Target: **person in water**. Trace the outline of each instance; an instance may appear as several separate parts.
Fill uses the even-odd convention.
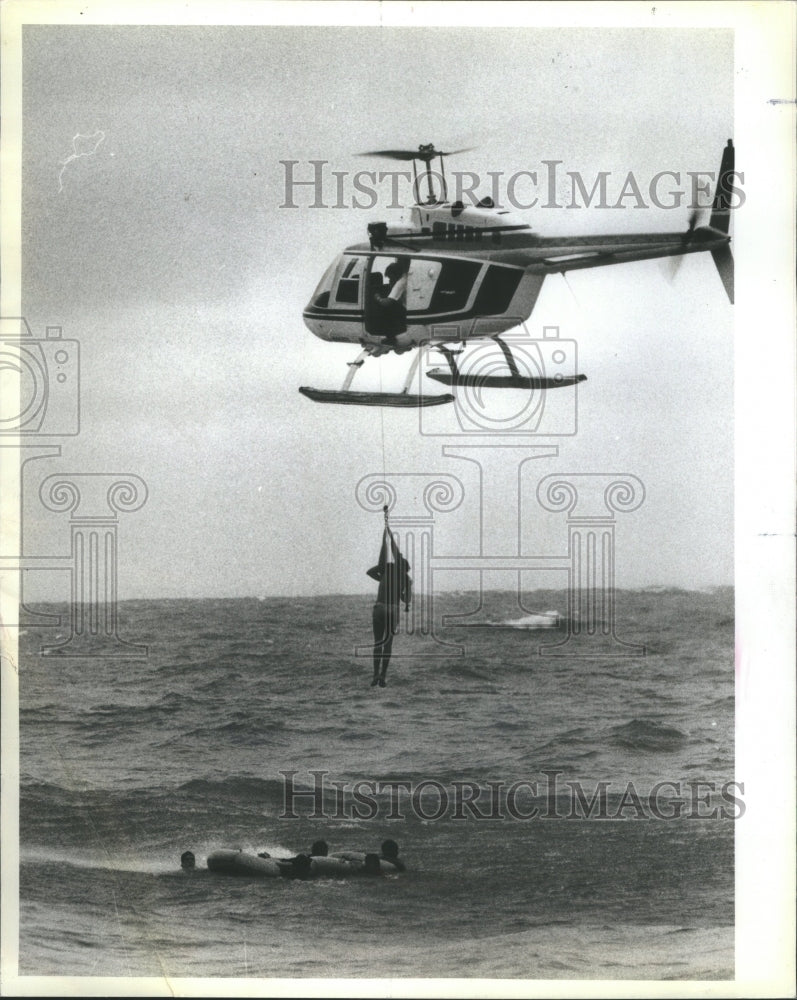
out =
[[[364,859],[364,863],[362,873],[369,876],[379,876],[384,877],[384,874],[381,869],[380,858],[376,853],[367,853]]]
[[[332,855],[334,857],[339,857],[354,864],[358,867],[361,874],[384,874],[381,865],[383,861],[389,864],[395,872],[406,872],[406,865],[398,858],[399,846],[394,840],[388,839],[381,843],[380,853],[372,852],[365,853],[360,851],[342,851]]]
[[[283,877],[305,880],[311,877],[312,873],[312,858],[306,854],[301,853],[293,858],[283,861],[279,861],[280,873]]]
[[[196,867],[196,862],[195,855],[190,851],[186,851],[182,853],[180,860],[181,868],[186,871],[193,871]]]
[[[405,613],[409,611],[412,581],[409,575],[409,564],[400,552],[390,529],[386,526],[378,564],[367,571],[368,575],[379,583],[376,601],[373,608],[372,617],[374,641],[372,686],[384,687],[386,683],[386,673],[392,652],[393,637],[398,630],[400,617],[400,603],[405,603]]]
[[[277,859],[292,863],[298,859],[306,856],[313,857],[327,857],[329,852],[327,841],[320,839],[312,843],[309,852],[303,852],[289,859]],[[270,854],[266,852],[260,852],[257,857],[266,858],[271,858]]]
[[[406,871],[406,867],[402,861],[398,859],[398,845],[393,839],[387,839],[381,843],[381,858],[395,867],[398,872],[402,872]]]

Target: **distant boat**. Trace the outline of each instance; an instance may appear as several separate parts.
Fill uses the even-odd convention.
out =
[[[462,622],[457,622],[457,627],[509,628],[524,630],[533,630],[557,628],[561,625],[561,616],[556,610],[551,611],[531,613],[521,618],[500,621]]]
[[[556,611],[547,611],[545,612],[532,613],[519,619],[507,620],[503,622],[495,623],[503,627],[509,627],[519,629],[530,629],[555,628],[559,626],[560,622],[560,614]]]

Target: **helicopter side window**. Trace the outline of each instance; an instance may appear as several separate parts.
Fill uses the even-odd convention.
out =
[[[466,260],[443,260],[441,269],[431,301],[429,311],[436,313],[449,312],[463,309],[467,302],[476,279],[482,267],[481,262]]]
[[[504,313],[508,308],[522,278],[523,272],[520,268],[513,268],[497,265],[490,265],[481,283],[474,305],[474,311],[479,315],[494,315]]]

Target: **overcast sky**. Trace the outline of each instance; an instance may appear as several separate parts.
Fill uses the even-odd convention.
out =
[[[464,443],[461,436],[426,438],[411,411],[320,406],[297,394],[298,385],[338,387],[358,348],[323,344],[304,327],[301,312],[326,266],[343,247],[364,240],[367,221],[388,216],[384,210],[312,209],[301,193],[295,210],[285,209],[281,160],[327,159],[330,172],[386,168],[353,155],[364,150],[433,142],[440,148],[476,147],[447,165],[478,172],[538,170],[550,159],[589,178],[608,170],[613,191],[631,170],[643,188],[658,171],[717,171],[723,146],[733,134],[733,34],[724,30],[99,27],[35,26],[24,30],[23,311],[37,337],[53,323],[82,344],[81,436],[63,440],[63,458],[32,464],[26,511],[26,548],[32,553],[68,550],[67,518],[38,509],[34,490],[41,476],[57,471],[134,472],[146,480],[150,496],[143,510],[120,518],[120,596],[212,596],[368,592],[365,570],[375,561],[382,519],[359,508],[353,491],[362,476],[382,472],[456,474],[466,490],[462,508],[437,519],[435,545],[439,555],[468,555],[480,550],[478,484],[474,464],[442,456],[442,445]],[[578,392],[579,434],[559,440],[559,454],[525,466],[522,538],[526,554],[563,552],[568,538],[564,516],[538,515],[532,496],[538,477],[554,472],[627,472],[643,480],[647,496],[640,510],[617,518],[617,583],[621,588],[660,584],[694,587],[733,583],[733,310],[708,255],[693,255],[673,275],[670,262],[639,263],[548,278],[529,326],[534,337],[549,323],[577,342],[580,371],[589,377]],[[530,210],[527,220],[542,233],[686,230],[689,209],[634,208]],[[398,387],[409,363],[409,356],[368,362],[357,381]],[[513,529],[513,496],[496,488],[485,493],[494,534]],[[64,577],[38,572],[30,592],[66,598]],[[529,580],[531,586],[565,586],[560,578]]]

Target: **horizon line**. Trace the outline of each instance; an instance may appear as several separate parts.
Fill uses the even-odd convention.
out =
[[[223,595],[219,594],[198,596],[182,595],[168,595],[132,597],[119,599],[114,603],[119,605],[147,601],[252,601],[263,602],[273,600],[296,600],[320,598],[362,598],[373,601],[375,595],[370,592],[326,592],[318,593]],[[735,590],[735,583],[729,584],[709,584],[698,586],[687,586],[672,584],[648,584],[636,587],[613,587],[615,593],[628,593],[675,591],[685,593],[708,593],[723,590]],[[470,595],[504,594],[517,595],[517,591],[504,588],[486,590],[457,588],[449,591],[434,591],[431,597],[462,597]],[[48,605],[68,605],[72,602],[67,598],[60,599],[32,599],[26,602],[20,602],[20,607],[30,607]],[[538,588],[534,590],[524,591],[522,596],[529,597],[537,593],[545,593],[568,594],[570,588]],[[101,606],[109,602],[98,602]]]

